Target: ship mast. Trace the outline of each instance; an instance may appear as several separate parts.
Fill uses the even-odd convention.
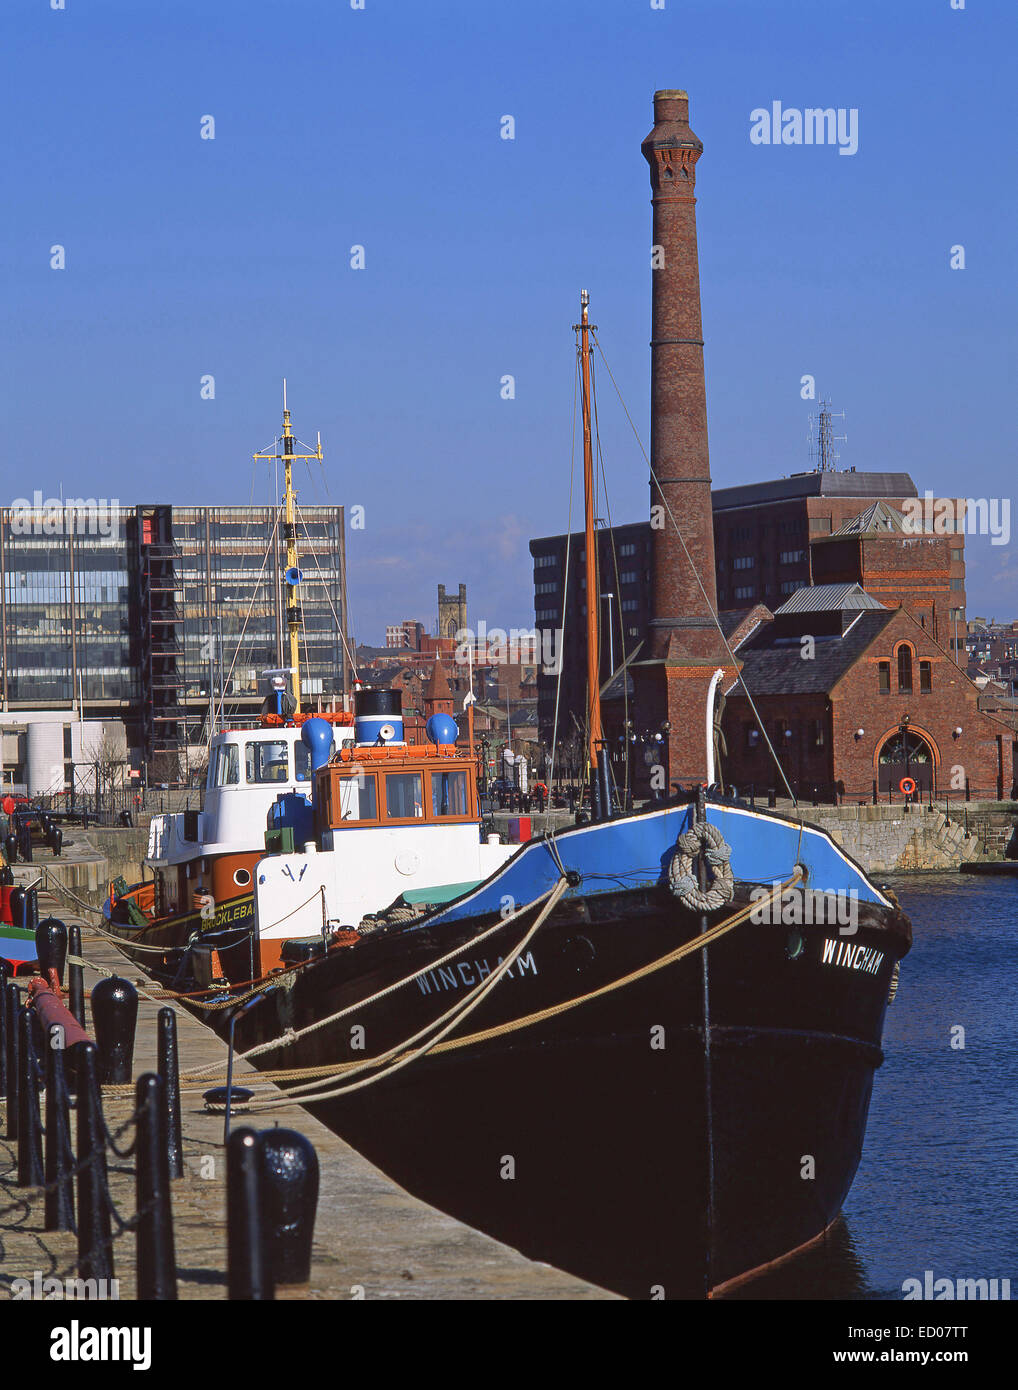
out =
[[[286,579],[290,592],[287,603],[287,618],[293,695],[296,713],[301,713],[301,690],[299,656],[299,637],[302,614],[297,592],[301,577],[298,561],[295,508],[295,495],[292,479],[292,464],[298,460],[322,460],[323,456],[319,432],[316,451],[307,453],[296,453],[294,449],[295,440],[286,401],[286,382],[284,378],[283,387],[283,431],[281,440],[283,453],[254,453],[253,458],[257,460],[284,461],[285,503],[284,536],[286,547]]]
[[[599,754],[603,740],[600,699],[598,628],[599,605],[595,532],[591,412],[590,327],[588,315],[589,293],[581,289],[581,322],[574,326],[577,333],[581,370],[581,392],[583,443],[585,511],[585,572],[586,576],[588,721],[589,736],[588,759],[591,771],[592,789],[596,786]]]

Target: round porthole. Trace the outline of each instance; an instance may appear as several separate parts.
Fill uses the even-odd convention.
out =
[[[802,954],[804,947],[804,938],[799,932],[793,932],[788,935],[785,951],[787,959],[792,960],[798,959]]]
[[[233,878],[236,885],[243,887],[249,885],[251,881],[251,873],[246,869],[242,868],[235,871]]]

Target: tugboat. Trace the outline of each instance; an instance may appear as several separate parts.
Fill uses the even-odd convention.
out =
[[[699,1298],[722,1294],[824,1236],[838,1215],[859,1163],[885,1011],[912,934],[907,916],[823,831],[722,793],[715,782],[712,680],[708,708],[688,711],[706,735],[707,782],[625,815],[617,809],[600,723],[597,669],[592,663],[590,773],[594,821],[532,839],[486,879],[414,917],[404,894],[388,910],[377,867],[360,856],[349,818],[363,814],[350,772],[359,760],[371,825],[378,823],[382,777],[394,779],[402,823],[432,815],[458,762],[439,747],[402,788],[403,766],[388,748],[375,760],[355,746],[314,772],[313,838],[301,853],[265,857],[255,868],[256,926],[313,913],[345,932],[252,1000],[235,1017],[237,1046],[259,1067],[290,1069],[284,1087],[399,1183],[434,1205],[537,1258],[634,1298]],[[594,553],[587,299],[581,305],[587,557]],[[588,581],[588,641],[596,645],[596,588]],[[378,910],[357,919],[374,892]],[[469,854],[470,874],[484,865]]]
[[[281,452],[254,454],[254,460],[283,461],[285,482],[284,519],[288,632],[292,694],[285,691],[286,673],[268,673],[274,682],[259,718],[211,734],[203,809],[156,816],[151,822],[145,863],[153,877],[129,887],[122,879],[112,882],[104,909],[110,932],[119,937],[126,951],[157,974],[176,974],[189,943],[225,932],[229,939],[248,933],[254,921],[252,870],[265,851],[265,820],[281,793],[296,793],[309,786],[311,754],[301,735],[302,725],[313,716],[302,709],[299,651],[301,612],[296,596],[302,579],[296,544],[297,526],[292,470],[294,461],[322,459],[321,440],[311,453],[298,453],[284,386]],[[337,749],[353,739],[353,714],[343,711],[315,715]]]

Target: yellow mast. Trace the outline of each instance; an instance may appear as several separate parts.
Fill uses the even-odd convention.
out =
[[[286,400],[286,382],[284,378],[283,387],[283,418],[282,453],[254,453],[253,458],[259,460],[283,461],[285,482],[285,512],[284,535],[286,546],[287,582],[291,590],[287,605],[287,618],[293,695],[296,713],[301,713],[301,694],[299,652],[299,637],[301,622],[301,607],[296,593],[300,580],[298,561],[295,511],[295,495],[292,483],[292,465],[295,460],[322,460],[323,456],[319,432],[316,452],[297,454],[294,450],[295,441]]]

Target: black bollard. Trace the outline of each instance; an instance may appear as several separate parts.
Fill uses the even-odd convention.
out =
[[[69,1098],[64,1063],[65,1036],[63,1026],[56,1024],[50,1027],[46,1057],[46,1075],[45,1230],[75,1230],[73,1183],[72,1173],[74,1164],[70,1130]]]
[[[158,1072],[164,1083],[165,1092],[167,1131],[167,1149],[171,1179],[183,1177],[182,1137],[178,1055],[175,1011],[169,1007],[160,1008],[157,1022]]]
[[[18,840],[18,848],[20,856],[24,862],[29,863],[33,862],[33,852],[30,828],[26,823],[23,823],[19,831]]]
[[[17,837],[13,832],[9,832],[4,838],[4,851],[8,864],[13,864],[17,862],[18,854],[18,842]]]
[[[37,1187],[44,1185],[44,1172],[39,1104],[38,1064],[33,1036],[33,1010],[26,1005],[20,1008],[18,1016],[18,1043],[20,1056],[18,1138],[18,1186]]]
[[[38,924],[35,932],[37,956],[41,972],[45,976],[50,969],[54,969],[61,984],[63,984],[68,942],[66,926],[62,921],[53,917],[49,917]]]
[[[85,1027],[85,1013],[83,968],[80,964],[70,963],[68,970],[69,1009],[81,1026]],[[68,956],[81,960],[81,934],[79,925],[73,922],[68,929]]]
[[[7,1091],[7,1061],[9,1018],[8,1011],[7,980],[7,966],[5,961],[0,960],[0,1097],[6,1097]]]
[[[165,1088],[162,1078],[155,1073],[146,1073],[138,1078],[135,1090],[135,1101],[138,1114],[135,1153],[137,1226],[136,1232],[137,1298],[142,1300],[174,1301],[177,1297],[177,1286],[167,1141],[167,1122]]]
[[[262,1201],[263,1165],[261,1136],[249,1127],[241,1127],[230,1134],[227,1146],[227,1227],[228,1249],[228,1299],[233,1300],[265,1301],[274,1299],[274,1286],[266,1236]]]
[[[24,890],[23,908],[24,920],[24,928],[29,931],[35,932],[39,925],[38,896],[38,890],[34,887],[30,887]]]
[[[274,1283],[278,1285],[306,1284],[310,1278],[313,1237],[319,1186],[319,1164],[314,1146],[304,1135],[292,1130],[279,1128],[261,1131],[262,1163],[262,1206],[265,1216],[268,1256]]]
[[[9,899],[12,923],[15,928],[23,928],[24,924],[25,900],[25,889],[18,885],[12,888]]]
[[[63,838],[63,832],[60,826],[54,824],[51,828],[49,843],[53,853],[54,857],[60,857],[61,853]]]
[[[107,1168],[98,1072],[98,1055],[95,1043],[77,1043],[74,1048],[77,1079],[77,1161],[79,1168],[77,1184],[78,1240],[78,1273],[81,1278],[111,1280],[114,1276],[110,1213],[107,1184]]]
[[[123,1084],[131,1081],[134,1041],[138,1007],[138,993],[129,980],[118,977],[108,977],[98,982],[91,991],[91,1009],[94,1034],[99,1053],[99,1073],[102,1084]]]
[[[14,1139],[18,1138],[20,1102],[20,1057],[19,1034],[19,1011],[21,1007],[20,995],[17,986],[13,981],[6,986],[7,1000],[6,1071],[7,1075],[7,1138]]]

